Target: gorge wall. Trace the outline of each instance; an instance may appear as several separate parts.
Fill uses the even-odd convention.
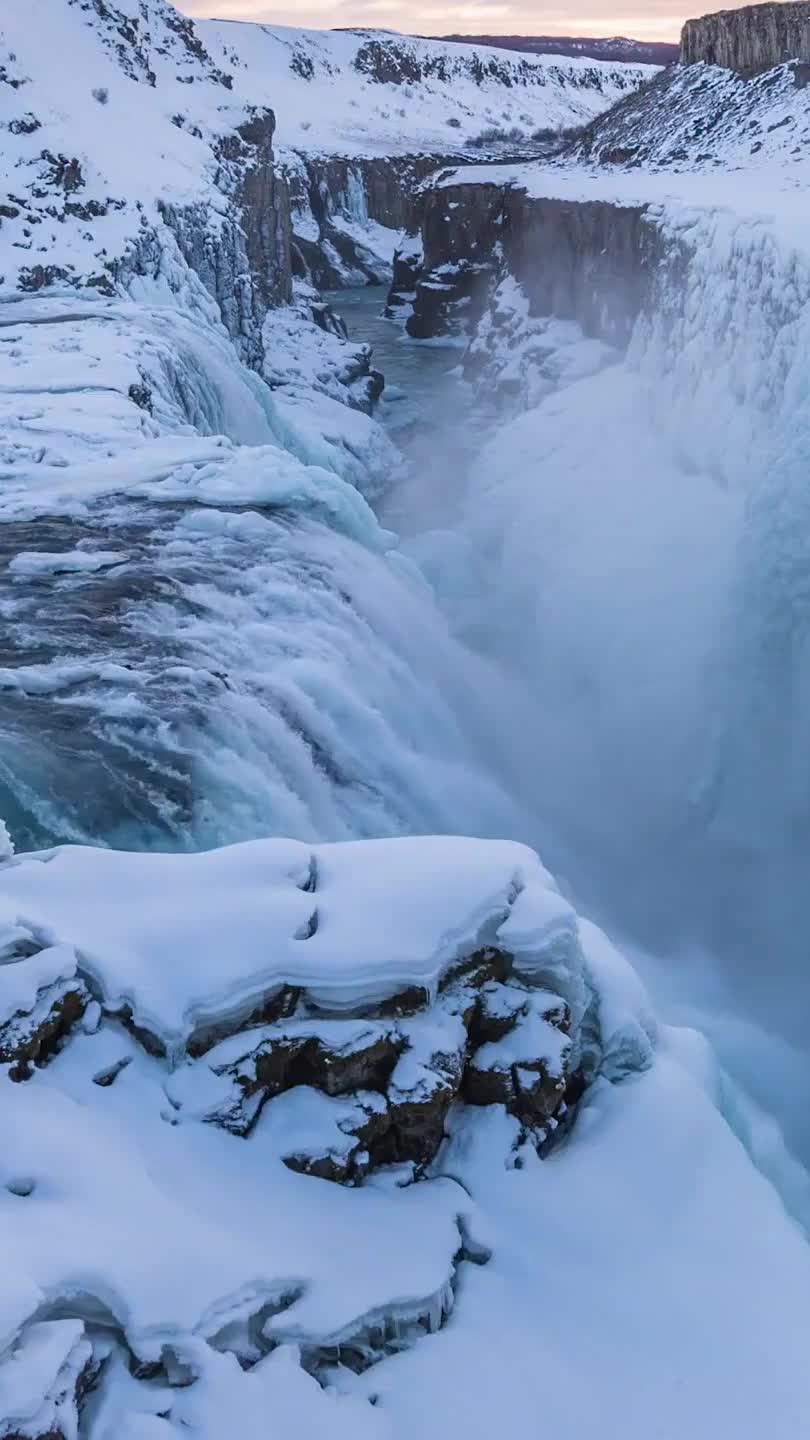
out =
[[[744,74],[752,74],[765,71],[791,60],[810,60],[810,3],[777,4],[771,3],[724,11],[688,21],[683,29],[681,48],[681,64],[703,63],[725,67]]]
[[[412,269],[398,267],[395,284],[414,294],[413,311],[406,324],[410,334],[421,339],[448,332],[470,332],[485,308],[491,289],[501,275],[508,272],[522,285],[533,314],[575,320],[587,334],[617,345],[626,344],[646,298],[660,248],[653,228],[645,224],[646,205],[621,205],[607,200],[575,202],[548,196],[536,197],[520,186],[465,178],[457,173],[425,190],[421,223],[421,250]],[[393,291],[391,299],[395,304],[401,292]]]

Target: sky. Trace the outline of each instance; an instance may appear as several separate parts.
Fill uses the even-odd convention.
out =
[[[358,25],[399,29],[407,33],[436,34],[461,33],[622,35],[651,40],[677,40],[683,22],[691,14],[702,14],[713,9],[736,8],[749,0],[699,0],[692,6],[682,0],[570,0],[566,3],[537,4],[535,0],[174,0],[187,14],[322,28]]]

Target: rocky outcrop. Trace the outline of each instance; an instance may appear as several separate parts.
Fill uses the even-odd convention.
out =
[[[56,1053],[84,1013],[90,999],[89,993],[81,981],[60,981],[42,990],[37,996],[34,1007],[29,1011],[17,1012],[0,1026],[0,1064],[10,1065],[9,1077],[16,1080],[28,1079],[34,1066],[42,1066]]]
[[[791,60],[810,61],[810,3],[770,3],[723,11],[687,21],[683,29],[680,56],[682,64],[703,63],[725,67],[748,75],[768,70]]]
[[[385,311],[387,318],[396,318],[406,311],[410,313],[416,297],[416,289],[424,267],[424,259],[421,236],[411,235],[406,237],[394,253],[391,282],[388,293]]]
[[[28,926],[17,924],[0,931],[0,1065],[9,1066],[8,1075],[14,1081],[29,1079],[34,1067],[46,1064],[58,1051],[83,1016],[91,999],[89,991],[79,974],[77,956],[72,947],[64,945],[43,946]]]
[[[472,173],[469,181],[458,175],[438,183],[425,193],[422,222],[423,270],[417,281],[412,315],[406,323],[410,334],[422,338],[455,331],[471,335],[484,310],[496,278],[509,272],[518,280],[529,299],[532,314],[575,320],[587,334],[619,346],[626,343],[650,286],[656,239],[644,222],[645,206],[624,206],[603,202],[578,202],[531,195],[517,186],[500,186],[488,180],[479,184]]]
[[[249,1135],[264,1110],[263,1130],[277,1136],[284,1162],[293,1169],[343,1183],[358,1183],[371,1171],[388,1164],[409,1165],[420,1175],[437,1155],[452,1104],[460,1100],[475,1106],[501,1104],[522,1123],[522,1136],[542,1147],[576,1095],[579,1079],[570,1038],[571,1012],[565,1001],[520,979],[513,971],[512,957],[496,948],[471,956],[432,1002],[424,993],[384,1006],[387,1012],[405,1007],[410,1013],[375,1019],[295,1017],[262,1030],[238,1036],[209,1052],[201,1063],[223,1084],[223,1095],[202,1117],[238,1135]]]
[[[216,183],[232,203],[218,224],[212,227],[204,206],[186,208],[164,205],[161,211],[187,263],[219,305],[220,313],[242,359],[253,368],[260,369],[264,355],[260,331],[267,310],[290,302],[292,294],[291,238],[288,189],[284,178],[277,170],[272,145],[275,123],[272,110],[258,113],[235,133],[222,139],[217,148],[220,167]]]
[[[375,244],[374,226],[382,226],[393,232],[414,229],[419,219],[419,185],[447,161],[442,155],[420,154],[375,158],[310,155],[301,153],[285,163],[284,174],[289,189],[292,231],[292,262],[296,275],[307,280],[321,290],[342,288],[348,285],[386,283],[391,277],[390,252],[382,254]]]

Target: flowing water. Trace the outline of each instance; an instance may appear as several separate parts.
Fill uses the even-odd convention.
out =
[[[636,491],[617,473],[595,490],[592,476],[536,465],[534,435],[506,499],[519,543],[500,544],[505,516],[492,508],[485,481],[498,467],[498,417],[473,401],[452,346],[415,344],[381,314],[384,292],[371,287],[333,297],[355,339],[370,342],[388,385],[378,413],[406,460],[377,505],[379,520],[402,537],[400,554],[392,560],[315,519],[281,511],[235,512],[210,524],[193,505],[115,501],[82,517],[0,525],[0,610],[6,622],[0,667],[0,811],[21,849],[68,840],[146,848],[197,848],[268,833],[323,839],[430,832],[512,836],[535,845],[577,902],[632,948],[668,1014],[708,1029],[728,1066],[789,1126],[793,1142],[810,1152],[806,1031],[810,997],[800,846],[779,878],[789,903],[780,916],[758,882],[757,864],[734,865],[741,848],[716,848],[710,807],[687,796],[681,754],[690,716],[683,695],[699,672],[691,636],[703,634],[716,590],[697,587],[702,573],[716,579],[728,510],[701,475],[666,471],[653,444]],[[21,551],[69,549],[84,541],[121,557],[96,573],[14,577],[3,564]],[[240,404],[237,385],[231,397],[215,386],[219,424]],[[264,422],[257,410],[250,439],[262,444]],[[555,500],[550,510],[536,509],[538,495]]]
[[[394,392],[381,411],[408,456],[407,474],[382,503],[381,514],[421,565],[458,642],[495,668],[504,703],[497,729],[513,762],[511,772],[491,747],[487,765],[515,800],[517,834],[537,846],[579,904],[622,940],[647,978],[664,1014],[708,1031],[729,1071],[787,1128],[793,1146],[810,1154],[808,1027],[810,1020],[810,916],[805,879],[808,859],[801,825],[783,841],[774,826],[802,803],[785,768],[807,741],[759,749],[755,730],[748,738],[745,765],[731,770],[740,741],[745,689],[754,679],[732,660],[741,623],[723,618],[730,576],[751,535],[735,549],[739,498],[715,476],[672,458],[643,414],[621,416],[622,366],[599,377],[586,398],[594,413],[571,411],[567,424],[585,435],[586,469],[535,459],[536,430],[516,465],[507,455],[505,497],[517,520],[494,509],[476,461],[487,441],[500,434],[498,416],[476,408],[456,369],[457,351],[410,344],[397,327],[379,317],[380,295],[361,291],[340,297],[353,337],[369,340]],[[768,1155],[781,1154],[778,1132],[748,1115]],[[604,427],[603,470],[594,474],[592,429]],[[742,599],[744,627],[755,601],[746,591]],[[802,1211],[807,1212],[807,1182],[798,1171]],[[621,423],[618,467],[610,437]],[[497,439],[483,466],[499,464]],[[778,593],[788,603],[783,572]]]

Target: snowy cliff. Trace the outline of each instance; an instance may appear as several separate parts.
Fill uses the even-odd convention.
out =
[[[272,149],[274,118],[268,106],[254,107],[233,94],[233,77],[207,54],[191,22],[164,3],[96,5],[87,0],[36,0],[32,6],[7,8],[0,29],[0,103],[2,107],[2,188],[5,193],[0,234],[0,280],[4,294],[58,287],[89,291],[89,297],[122,295],[142,285],[178,297],[184,285],[199,279],[218,304],[222,319],[246,359],[257,364],[261,351],[260,331],[266,308],[291,298],[286,190],[277,182]]]
[[[321,32],[213,21],[199,24],[200,35],[220,64],[233,70],[236,89],[260,108],[271,94],[279,121],[279,159],[290,186],[295,271],[323,288],[388,280],[397,233],[413,225],[418,184],[441,164],[484,154],[531,154],[548,147],[556,135],[580,126],[644,84],[655,72],[654,66],[599,63],[511,53],[481,46],[472,47],[369,30]]]
[[[122,0],[115,5],[85,0],[41,0],[25,8],[15,2],[3,15],[0,31],[0,122],[4,139],[0,187],[5,193],[0,234],[0,285],[30,292],[52,284],[79,286],[101,294],[119,293],[131,273],[177,286],[170,258],[175,246],[218,301],[224,321],[252,364],[260,351],[258,334],[266,307],[290,299],[291,277],[287,170],[301,170],[301,155],[379,156],[460,153],[487,128],[526,141],[535,129],[579,124],[643,82],[646,69],[517,57],[490,51],[364,34],[332,34],[188,20],[163,0]],[[363,189],[362,167],[336,190],[331,205],[349,220],[380,220],[397,229],[403,218]],[[278,115],[287,164],[275,164],[272,145]],[[324,204],[330,204],[328,178],[311,172],[305,186],[325,190]],[[360,198],[353,204],[342,198],[353,185]],[[52,41],[45,49],[37,42],[46,29]]]

